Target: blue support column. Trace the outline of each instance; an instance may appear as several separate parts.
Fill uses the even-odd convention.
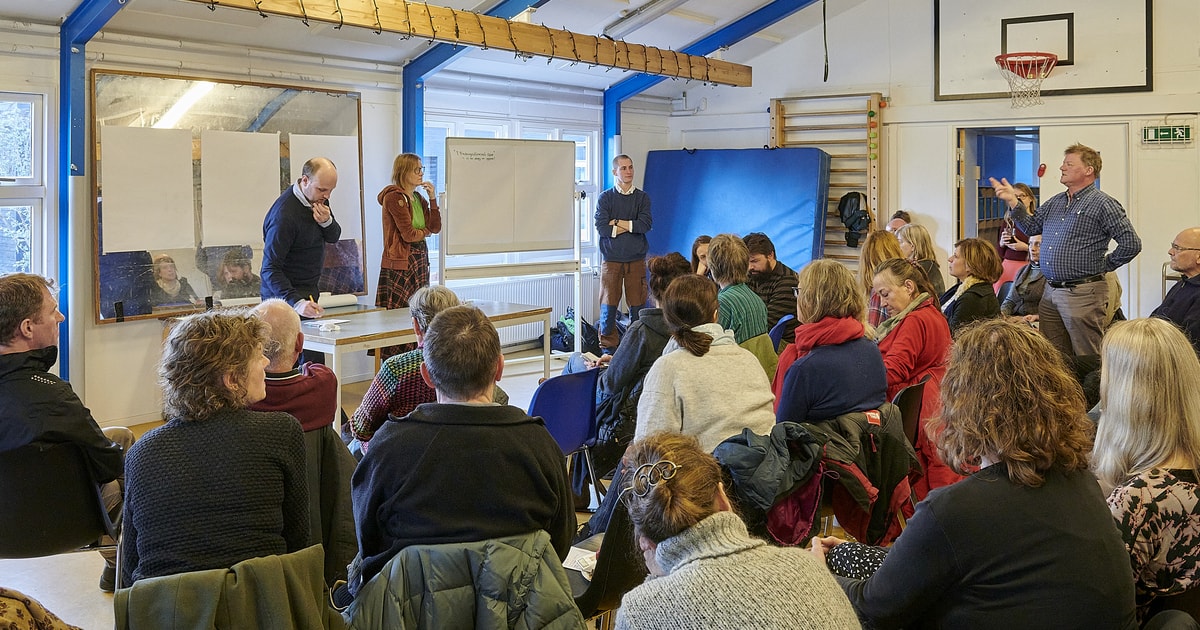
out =
[[[402,73],[402,151],[419,155],[423,152],[424,81],[443,68],[460,55],[468,51],[467,47],[448,44],[438,44],[404,66]],[[505,0],[485,13],[486,15],[507,19],[511,19],[526,9],[540,7],[550,0]]]
[[[59,308],[67,319],[60,325],[59,354],[60,375],[65,380],[69,379],[70,355],[69,323],[71,306],[66,286],[72,282],[92,280],[71,277],[71,259],[70,236],[75,227],[71,212],[70,177],[84,176],[87,156],[86,147],[86,110],[87,94],[85,45],[125,5],[127,0],[84,0],[64,22],[60,30],[59,121],[58,220]]]
[[[705,56],[719,49],[730,46],[813,4],[817,0],[774,0],[774,1],[682,48],[678,51],[690,55]],[[640,73],[617,83],[606,90],[604,96],[604,163],[608,165],[616,154],[616,136],[620,134],[620,103],[666,80],[664,76]],[[606,169],[605,188],[613,185],[611,173]]]

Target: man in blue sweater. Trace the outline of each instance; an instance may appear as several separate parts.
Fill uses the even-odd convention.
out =
[[[337,243],[341,234],[341,227],[333,216],[328,204],[329,197],[336,186],[338,177],[335,165],[328,158],[318,157],[304,163],[299,181],[282,192],[266,215],[263,226],[265,244],[261,274],[263,299],[278,298],[285,300],[301,317],[314,318],[323,316],[323,310],[313,298],[319,294],[318,284],[323,266],[325,243]]]
[[[635,171],[633,161],[629,156],[622,154],[613,159],[613,171],[616,181],[614,187],[603,192],[598,199],[595,219],[602,261],[599,332],[600,344],[606,354],[612,354],[619,342],[616,319],[623,292],[626,303],[629,307],[631,320],[636,320],[638,311],[645,306],[648,295],[645,266],[648,244],[645,234],[652,228],[650,196],[633,185]]]
[[[1171,269],[1183,275],[1183,279],[1177,282],[1167,293],[1162,303],[1150,315],[1168,320],[1180,327],[1189,338],[1196,350],[1200,354],[1200,226],[1182,230],[1172,242],[1168,250]]]

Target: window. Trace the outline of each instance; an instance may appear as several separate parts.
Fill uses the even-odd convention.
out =
[[[43,179],[43,164],[44,158],[43,99],[41,95],[0,92],[0,273],[21,272],[44,273],[44,212],[46,189]]]

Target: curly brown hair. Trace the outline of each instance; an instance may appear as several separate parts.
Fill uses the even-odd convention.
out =
[[[1083,391],[1060,352],[1038,331],[999,319],[979,321],[961,330],[951,352],[947,372],[941,385],[942,414],[929,423],[941,457],[955,471],[966,475],[985,458],[1006,464],[1011,482],[1029,487],[1039,487],[1044,481],[1044,474],[1054,466],[1069,471],[1087,469],[1093,426],[1087,416]]]
[[[669,462],[675,464],[672,477],[649,486],[649,491],[641,497],[624,488],[622,496],[637,535],[645,536],[656,543],[675,536],[716,512],[716,499],[722,478],[721,466],[714,457],[702,449],[696,437],[674,432],[657,432],[631,444],[622,460],[630,475],[628,488],[633,484],[632,477],[640,466]]]
[[[203,312],[182,318],[172,328],[164,345],[163,355],[158,367],[158,381],[163,390],[164,415],[169,420],[203,421],[220,410],[244,408],[249,404],[248,393],[241,384],[248,372],[252,360],[262,357],[264,344],[268,339],[269,325],[256,317],[247,309]],[[228,374],[236,384],[232,389],[224,383]]]

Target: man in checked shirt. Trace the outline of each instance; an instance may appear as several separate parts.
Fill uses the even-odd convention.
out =
[[[997,197],[1006,202],[1018,226],[1028,235],[1043,235],[1040,267],[1047,280],[1044,296],[1039,308],[1040,329],[1052,343],[1068,356],[1098,355],[1106,321],[1106,309],[1110,297],[1104,273],[1113,271],[1130,262],[1141,250],[1141,242],[1120,203],[1094,186],[1103,164],[1097,151],[1081,144],[1073,144],[1065,150],[1060,179],[1067,190],[1048,199],[1031,216],[1017,200],[1015,191],[1006,180],[990,180]],[[1108,254],[1109,240],[1116,240],[1117,248]]]

